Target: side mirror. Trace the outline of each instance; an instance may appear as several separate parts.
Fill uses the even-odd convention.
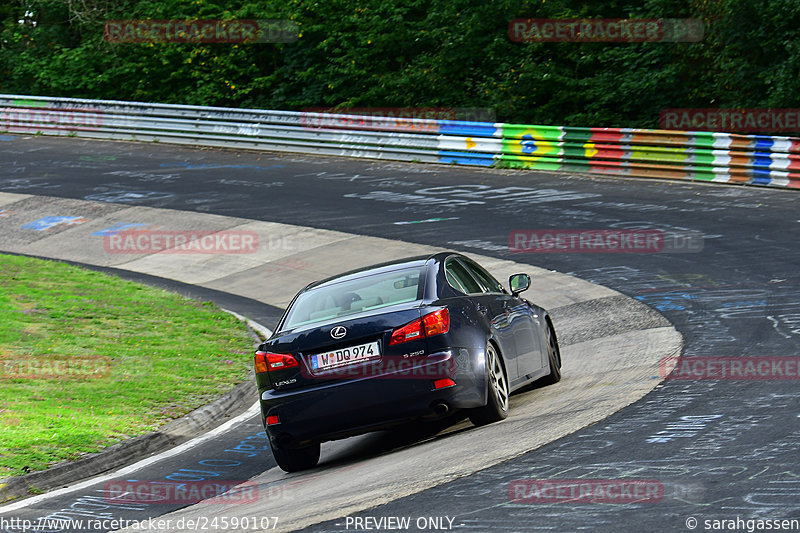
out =
[[[509,286],[511,290],[512,295],[516,297],[522,292],[526,290],[530,287],[530,276],[527,274],[521,273],[512,275],[509,279]]]

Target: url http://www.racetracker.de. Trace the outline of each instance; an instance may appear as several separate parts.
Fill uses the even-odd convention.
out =
[[[278,517],[237,517],[215,516],[217,517],[181,518],[177,519],[163,518],[150,518],[142,520],[130,520],[115,518],[64,519],[51,517],[32,520],[19,518],[6,518],[0,517],[0,531],[18,533],[23,533],[33,531],[37,532],[72,531],[108,531],[128,528],[135,531],[148,532],[183,530],[206,531],[246,530],[259,531],[276,529],[278,524]]]

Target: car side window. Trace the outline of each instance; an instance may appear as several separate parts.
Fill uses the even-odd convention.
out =
[[[449,269],[446,269],[445,273],[447,281],[448,281],[449,285],[460,292],[465,293],[467,292],[465,288],[461,285],[457,278],[452,274]]]
[[[454,259],[450,259],[445,264],[445,274],[447,279],[451,286],[457,290],[468,294],[481,293],[483,289],[477,281],[461,263]],[[457,283],[453,283],[454,279]]]
[[[463,261],[465,265],[475,277],[479,279],[482,284],[486,287],[489,292],[500,293],[506,293],[504,288],[495,278],[479,265],[469,260]]]

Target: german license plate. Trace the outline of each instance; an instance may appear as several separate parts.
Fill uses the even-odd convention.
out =
[[[372,342],[370,343],[339,349],[313,355],[310,357],[310,361],[312,370],[325,370],[347,365],[366,361],[380,357],[379,346],[378,342]]]

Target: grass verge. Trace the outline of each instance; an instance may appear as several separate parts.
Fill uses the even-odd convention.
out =
[[[211,303],[198,302],[161,290],[58,262],[0,254],[0,478],[23,474],[89,453],[156,428],[212,400],[245,379],[252,366],[253,342],[243,324]]]

